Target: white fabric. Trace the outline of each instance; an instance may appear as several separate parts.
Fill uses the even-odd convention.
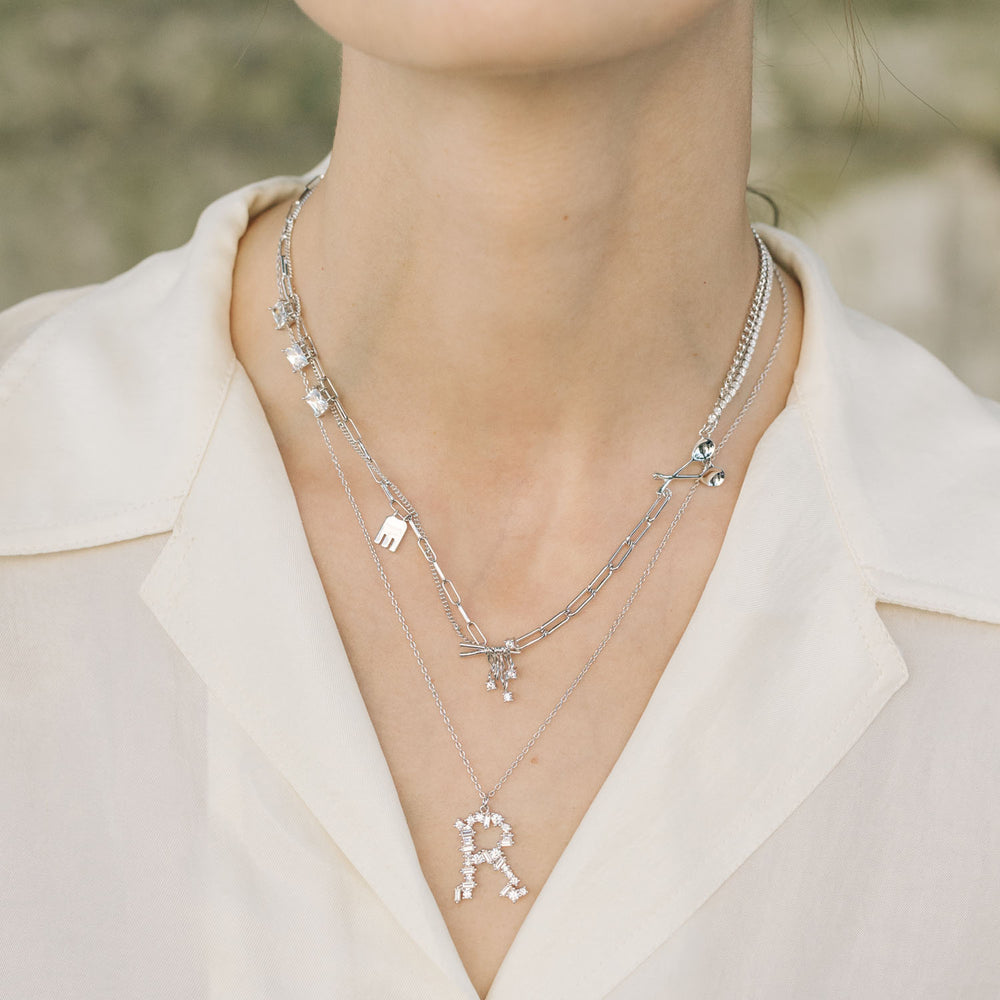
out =
[[[301,182],[288,177],[240,190],[208,208],[188,246],[153,258],[106,285],[34,299],[0,316],[0,718],[0,995],[19,1000],[417,998],[469,1000],[475,995],[422,875],[391,779],[327,605],[279,454],[251,384],[231,351],[227,314],[234,250],[250,216],[293,192]],[[758,445],[717,564],[689,626],[630,741],[531,910],[493,984],[490,1000],[575,998],[992,1000],[1000,995],[1000,750],[996,712],[1000,701],[1000,415],[910,341],[840,306],[818,261],[793,237],[768,229],[765,239],[803,284],[807,311],[802,356],[789,404]]]

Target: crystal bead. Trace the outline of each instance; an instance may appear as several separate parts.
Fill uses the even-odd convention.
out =
[[[503,702],[512,702],[514,699],[513,693],[509,691],[503,691]]]
[[[526,893],[526,889],[522,888],[516,888],[512,885],[508,884],[500,891],[500,895],[507,898],[512,902],[516,902],[520,898]]]
[[[294,305],[291,301],[284,299],[279,299],[271,308],[272,315],[274,319],[276,329],[288,328],[297,318]]]
[[[307,345],[303,342],[296,342],[291,346],[284,349],[283,353],[294,371],[298,372],[308,365],[311,359],[310,353]]]
[[[325,390],[319,387],[314,387],[302,398],[308,403],[316,417],[322,416],[328,409],[330,404],[329,399]]]

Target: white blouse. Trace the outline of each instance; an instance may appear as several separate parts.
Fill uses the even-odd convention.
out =
[[[251,216],[295,191],[302,181],[283,177],[240,190],[207,208],[189,245],[151,258],[108,284],[30,299],[0,320],[0,671],[0,996],[14,1000],[312,1000],[336,998],[467,1000],[476,996],[421,872],[398,798],[323,593],[276,443],[228,335],[228,309],[235,247]],[[491,1000],[676,998],[680,1000],[997,1000],[1000,990],[1000,409],[976,397],[920,347],[840,305],[818,260],[792,236],[764,229],[767,243],[804,286],[807,325],[790,402],[757,446],[720,555],[697,609],[628,744],[523,923],[489,993]]]

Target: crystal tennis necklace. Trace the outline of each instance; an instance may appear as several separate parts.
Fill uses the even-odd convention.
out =
[[[461,879],[454,891],[455,903],[472,900],[480,867],[494,868],[504,880],[499,895],[515,903],[528,892],[510,864],[505,849],[515,844],[513,828],[504,816],[491,807],[491,802],[534,746],[586,676],[622,623],[654,568],[685,511],[700,487],[714,485],[702,475],[657,476],[664,482],[658,493],[669,492],[668,483],[682,477],[692,482],[661,539],[611,625],[591,655],[552,708],[492,787],[487,792],[478,776],[445,707],[406,620],[379,555],[380,540],[372,538],[326,429],[323,417],[330,405],[318,411],[312,406],[321,435],[363,536],[384,589],[435,705],[479,798],[479,804],[474,811],[452,823],[459,836],[459,871]],[[779,331],[769,357],[733,421],[718,444],[713,444],[709,460],[722,450],[756,399],[776,358],[787,327],[788,311],[787,294],[781,274],[775,271],[781,292],[782,316]],[[495,846],[483,848],[476,843],[476,826],[486,829],[494,826],[501,834]],[[296,367],[302,377],[307,393],[313,391],[304,365]],[[296,296],[291,302],[296,311],[296,324],[301,330],[301,306]],[[713,417],[709,433],[715,430],[724,405]],[[337,423],[348,422],[349,418],[338,412]],[[290,290],[291,269],[289,257],[287,276]],[[279,255],[279,280],[284,271]],[[691,462],[703,462],[701,458],[693,456]],[[279,321],[278,328],[283,329],[287,324]],[[296,204],[301,208],[302,197]]]
[[[725,408],[737,394],[748,371],[768,307],[774,272],[772,257],[754,229],[759,265],[756,287],[737,348],[714,405],[690,453],[690,458],[671,474],[653,473],[659,485],[649,508],[593,578],[561,610],[536,627],[498,643],[491,642],[467,610],[456,586],[444,571],[413,504],[380,467],[363,442],[359,429],[346,411],[336,388],[323,368],[314,343],[303,320],[301,302],[293,284],[291,248],[294,225],[304,205],[322,177],[313,178],[288,211],[278,246],[276,261],[279,297],[271,311],[278,330],[287,330],[291,343],[283,352],[293,370],[301,374],[307,391],[304,397],[317,419],[330,412],[349,445],[361,458],[388,501],[390,510],[373,542],[393,553],[409,529],[415,534],[419,550],[429,566],[441,606],[459,640],[460,657],[484,656],[487,662],[486,690],[501,690],[504,703],[513,701],[512,681],[518,676],[515,657],[563,627],[587,608],[607,582],[621,567],[672,499],[671,483],[695,480],[714,489],[724,482],[725,472],[714,464],[718,449],[711,437]]]

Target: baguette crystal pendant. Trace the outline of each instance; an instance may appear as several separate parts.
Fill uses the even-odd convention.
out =
[[[296,341],[291,346],[284,349],[283,353],[294,371],[299,372],[309,364],[312,359],[312,353],[307,344],[303,341]]]
[[[471,899],[477,884],[475,877],[480,865],[489,865],[505,877],[506,883],[498,894],[515,903],[528,892],[527,888],[520,884],[520,880],[512,870],[504,853],[504,848],[512,846],[514,841],[512,828],[503,816],[490,810],[487,802],[479,810],[463,819],[456,820],[454,824],[460,835],[461,868],[462,882],[455,888],[454,897],[456,903]],[[488,829],[491,825],[499,830],[499,837],[495,846],[481,850],[475,841],[475,825]]]
[[[295,307],[293,302],[287,299],[281,298],[270,308],[275,324],[277,330],[288,328],[297,318]]]
[[[322,387],[314,387],[307,392],[303,399],[308,403],[316,417],[322,416],[329,408],[331,400],[327,391]]]

